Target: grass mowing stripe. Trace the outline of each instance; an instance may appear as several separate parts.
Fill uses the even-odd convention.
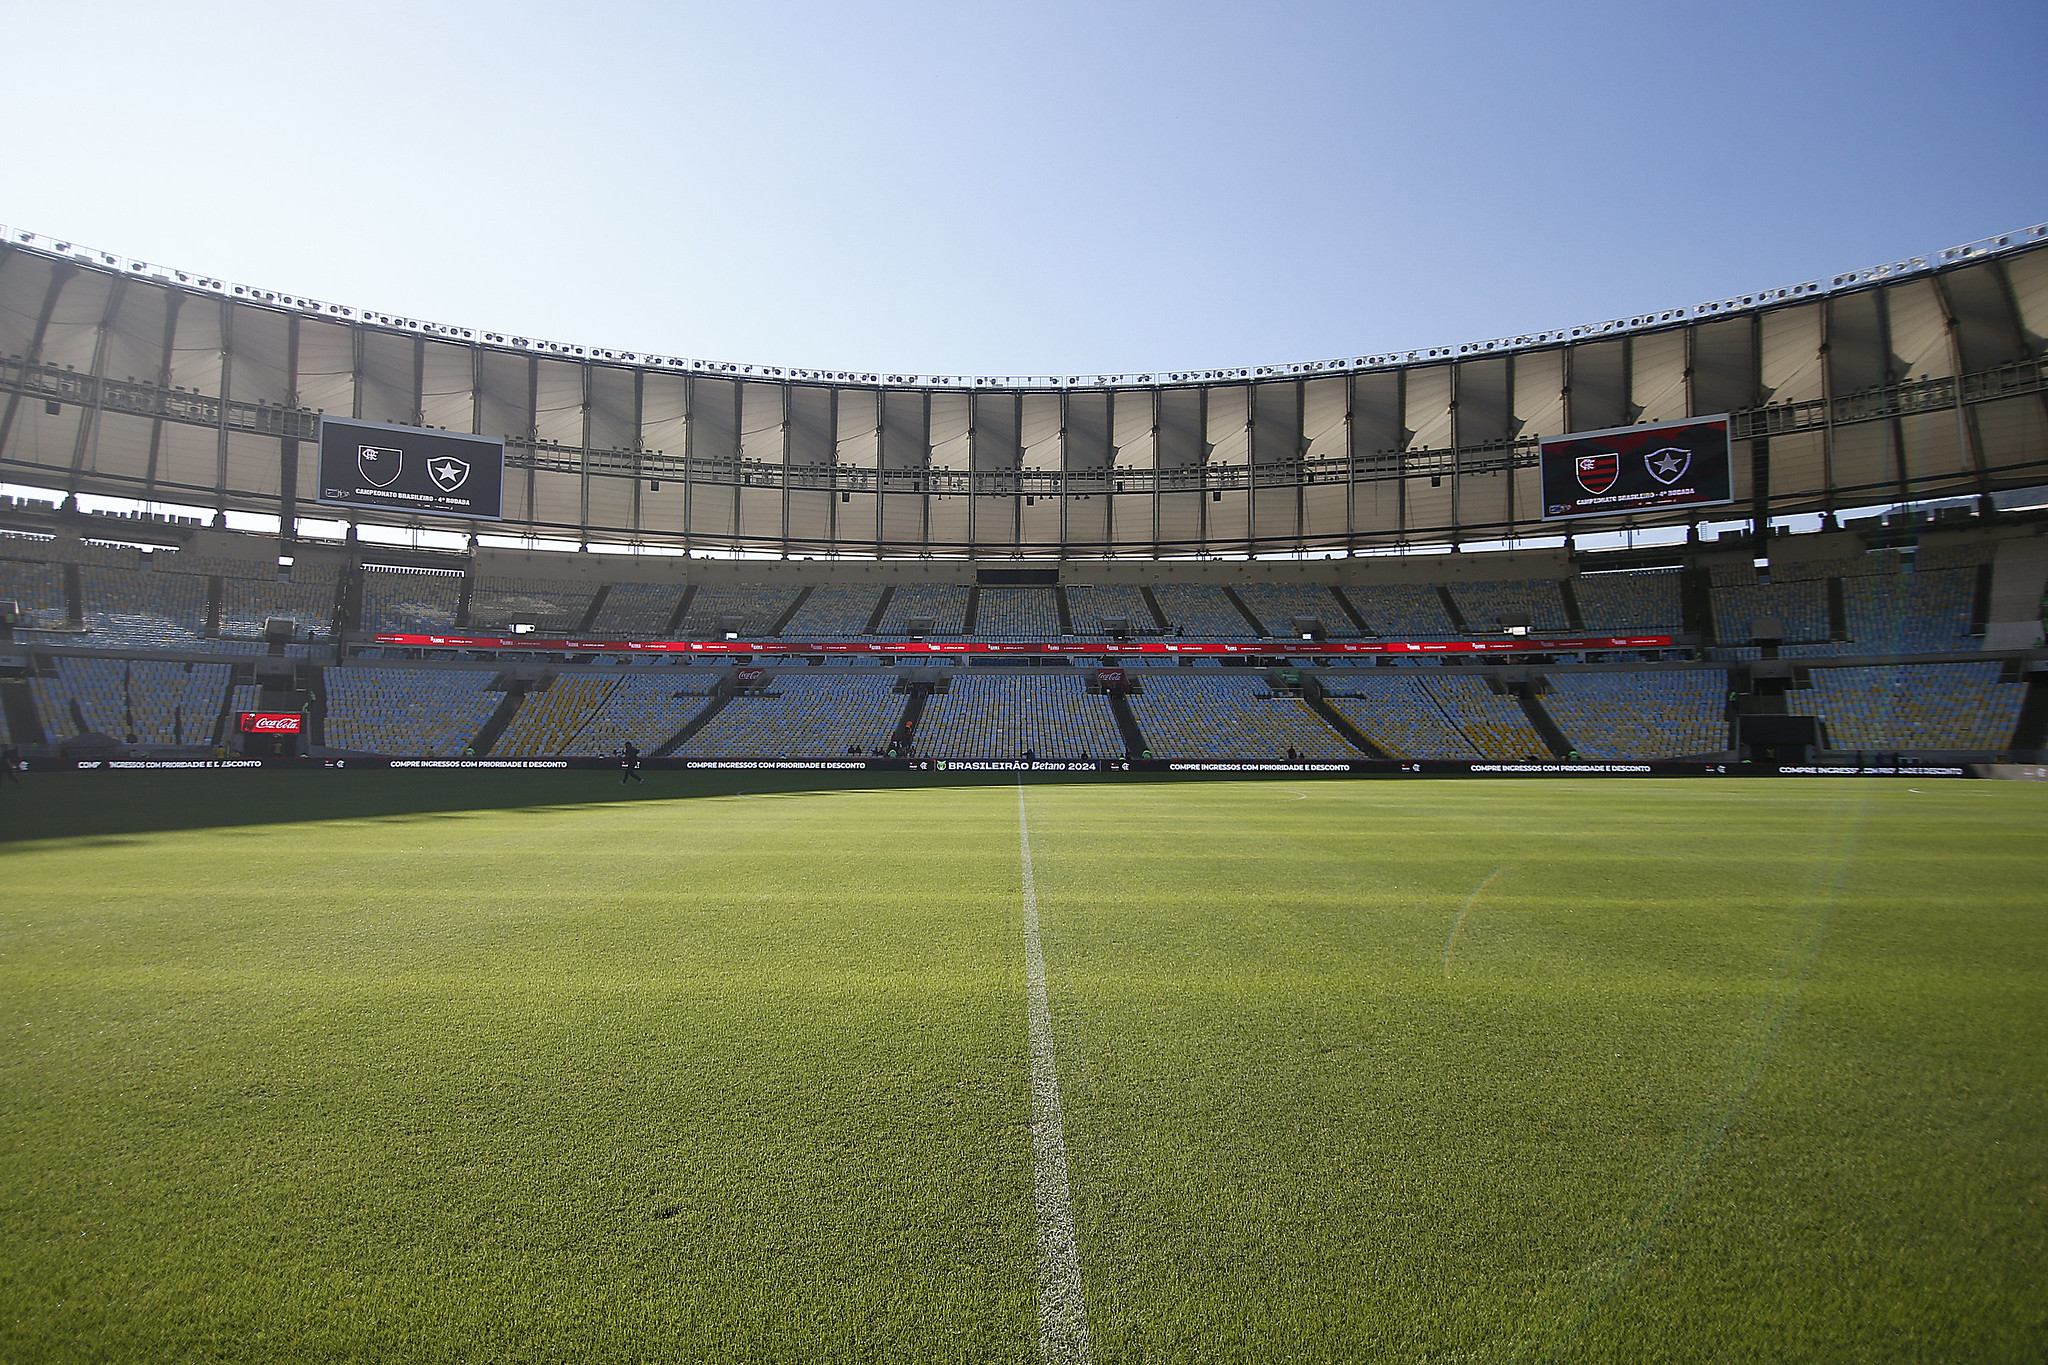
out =
[[[1051,1032],[1048,997],[1024,788],[1020,777],[1017,790],[1026,951],[1032,1105],[1034,1200],[1038,1244],[1040,1340],[1041,1359],[1066,1365],[1086,1365],[1091,1356],[1067,1166],[1060,1095]]]
[[[1868,787],[1850,792],[1830,806],[1820,855],[1815,861],[1805,897],[1809,907],[1802,933],[1787,960],[1773,975],[1780,984],[1762,998],[1745,1044],[1736,1050],[1736,1073],[1726,1101],[1705,1115],[1681,1153],[1661,1198],[1654,1186],[1627,1221],[1641,1232],[1620,1255],[1599,1258],[1608,1263],[1606,1273],[1573,1316],[1539,1357],[1540,1365],[1550,1365],[1566,1352],[1591,1317],[1600,1310],[1641,1263],[1723,1141],[1732,1123],[1751,1097],[1808,975],[1841,895],[1843,884],[1862,836],[1870,795]]]
[[[1444,979],[1449,981],[1451,961],[1457,938],[1470,912],[1486,889],[1501,873],[1510,869],[1503,865],[1487,875],[1472,892],[1463,905],[1446,937],[1442,958]]]

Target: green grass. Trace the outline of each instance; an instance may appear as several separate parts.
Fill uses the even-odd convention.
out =
[[[625,794],[606,774],[268,773],[35,776],[0,802],[0,1360],[1035,1360],[1038,1356],[1016,785],[925,777],[658,774]],[[2039,1360],[2048,1350],[2048,838],[2048,787],[1902,780],[1182,781],[1070,779],[1028,788],[1083,1275],[1097,1361]]]

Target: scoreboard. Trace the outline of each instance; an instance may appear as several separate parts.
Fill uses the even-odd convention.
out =
[[[1544,520],[1609,517],[1676,508],[1722,505],[1733,503],[1729,416],[1719,415],[1678,422],[1573,433],[1541,440],[1539,447]]]
[[[502,519],[504,441],[470,434],[324,416],[319,428],[318,502],[328,505],[490,520]]]

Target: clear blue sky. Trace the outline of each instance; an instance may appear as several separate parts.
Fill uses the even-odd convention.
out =
[[[0,220],[133,256],[362,306],[563,340],[726,360],[951,373],[1080,373],[1323,358],[1489,337],[1682,304],[1857,267],[2048,219],[2048,157],[2041,129],[2048,4],[1958,0],[1947,3],[929,4],[786,3],[396,4],[7,5]]]

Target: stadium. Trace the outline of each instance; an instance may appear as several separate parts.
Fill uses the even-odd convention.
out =
[[[2034,1359],[2045,1345],[2040,785],[2048,758],[2048,225],[1862,269],[1591,324],[1415,351],[1190,372],[991,377],[799,370],[555,343],[238,284],[9,228],[0,244],[0,660],[8,863],[0,1353],[14,1359],[1247,1360]]]
[[[1000,379],[789,372],[499,336],[236,285],[12,231],[0,252],[6,388],[0,466],[27,494],[6,505],[0,597],[11,602],[7,736],[31,760],[209,757],[593,759],[631,744],[654,759],[1266,763],[1784,762],[1812,766],[2039,762],[2048,707],[2036,661],[2048,551],[2031,493],[2048,480],[2048,398],[2038,340],[2048,329],[2048,228],[2034,227],[1939,254],[1592,326],[1402,354],[1196,373]],[[1705,417],[1727,438],[1718,499],[1706,464],[1611,516],[1580,505],[1560,523],[1538,447],[1570,433],[1687,428]],[[324,497],[372,476],[314,466],[330,431],[478,435],[471,492],[493,473],[494,504],[458,513]],[[191,511],[81,512],[81,495]],[[466,524],[484,531],[453,550],[418,543]],[[267,518],[275,535],[227,529],[230,511]],[[1563,528],[1623,542],[1581,549]]]

